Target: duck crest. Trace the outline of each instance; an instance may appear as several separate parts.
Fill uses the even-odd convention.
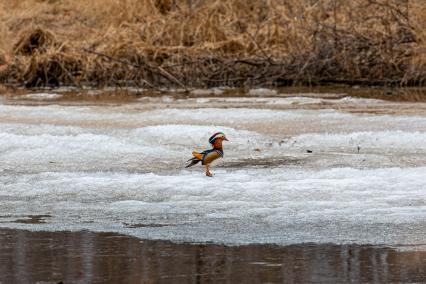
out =
[[[214,140],[217,140],[218,136],[222,135],[223,137],[224,135],[224,133],[222,132],[216,132],[218,133],[214,133],[209,139],[209,143],[212,144],[216,141]]]

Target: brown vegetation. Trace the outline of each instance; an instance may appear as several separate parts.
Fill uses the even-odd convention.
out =
[[[426,0],[258,0],[254,1],[238,0],[217,1],[194,0],[10,0],[0,2],[0,31],[3,39],[0,43],[0,81],[30,86],[61,85],[89,85],[140,86],[152,88],[167,87],[256,86],[265,85],[312,84],[328,83],[426,85]]]

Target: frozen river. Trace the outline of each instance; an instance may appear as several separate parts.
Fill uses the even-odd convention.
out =
[[[72,101],[62,94],[35,94],[16,97],[6,94],[0,98],[0,227],[51,231],[66,230],[82,230],[116,232],[146,239],[234,244],[271,243],[285,245],[304,243],[375,244],[423,250],[426,239],[426,104],[421,102],[396,102],[328,94],[306,94],[302,97],[258,90],[245,96],[220,93],[214,95],[201,92],[185,97],[169,95],[143,96],[127,101]],[[225,146],[225,158],[213,170],[214,178],[204,177],[201,167],[183,168],[193,149],[202,150],[208,147],[208,136],[217,131],[225,132],[230,141]]]

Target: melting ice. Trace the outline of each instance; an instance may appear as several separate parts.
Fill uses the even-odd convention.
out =
[[[198,109],[173,106],[172,102],[172,108],[151,108],[145,104],[80,107],[52,105],[48,106],[20,106],[0,105],[0,226],[42,230],[74,230],[115,231],[144,238],[202,242],[206,241],[232,244],[253,243],[268,243],[289,244],[308,242],[358,243],[364,244],[411,245],[425,244],[426,238],[426,179],[426,117],[421,114],[414,116],[395,115],[351,114],[332,109],[283,110],[243,108],[218,108]],[[214,170],[215,178],[204,177],[201,168],[182,169],[193,149],[202,150],[206,148],[209,135],[218,130],[224,131],[231,141],[225,145],[225,159]],[[30,215],[46,215],[42,224],[16,222]]]

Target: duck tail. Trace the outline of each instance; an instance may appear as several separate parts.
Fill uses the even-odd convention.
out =
[[[189,163],[184,167],[186,168],[190,167],[196,164],[202,160],[198,160],[200,159],[193,157],[195,158],[189,159],[187,162]]]

